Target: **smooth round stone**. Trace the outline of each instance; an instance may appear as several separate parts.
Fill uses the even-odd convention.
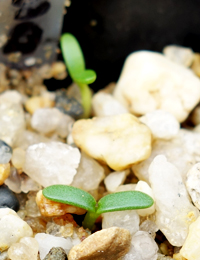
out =
[[[0,188],[0,208],[10,208],[16,211],[20,210],[19,209],[19,202],[18,200],[12,191],[5,185],[1,185]]]
[[[72,97],[67,96],[66,92],[61,90],[56,92],[56,96],[55,101],[56,105],[55,106],[62,112],[69,115],[74,118],[78,117],[83,114],[83,108],[79,101]]]
[[[5,164],[9,162],[12,156],[12,149],[8,144],[1,140],[0,141],[0,164]]]

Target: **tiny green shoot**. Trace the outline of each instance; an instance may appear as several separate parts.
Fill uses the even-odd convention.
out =
[[[92,195],[85,191],[71,186],[63,185],[53,185],[43,189],[43,195],[48,199],[54,201],[71,205],[79,207],[84,209],[88,211],[83,222],[83,227],[86,228],[92,229],[94,225],[95,221],[102,213],[109,212],[127,210],[140,209],[147,208],[153,205],[154,202],[152,198],[146,194],[139,191],[128,191],[120,192],[109,194],[101,198],[97,203],[95,199]]]
[[[60,43],[63,56],[65,62],[70,76],[75,83],[79,86],[81,94],[82,102],[82,104],[84,111],[83,117],[87,118],[90,114],[91,110],[91,92],[88,86],[88,84],[89,84],[93,83],[96,79],[96,72],[92,70],[85,69],[85,62],[82,50],[77,40],[73,35],[69,33],[64,33],[61,37]]]

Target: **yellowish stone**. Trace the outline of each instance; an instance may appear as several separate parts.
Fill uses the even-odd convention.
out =
[[[180,255],[182,254],[178,253],[175,253],[177,254],[173,254],[173,259],[176,260],[187,260],[187,259]]]
[[[23,167],[25,160],[25,151],[22,149],[18,147],[19,148],[15,148],[13,151],[12,157],[11,161],[13,165],[16,169],[21,169]]]
[[[10,173],[10,164],[8,163],[6,164],[0,164],[0,184],[1,186],[8,177]]]
[[[53,107],[54,105],[54,101],[53,101],[45,96],[46,97],[42,96],[34,96],[28,99],[27,100],[25,104],[25,107],[27,111],[31,114],[33,114],[37,109],[42,108],[46,108]]]
[[[80,215],[84,214],[86,212],[85,210],[74,206],[61,203],[52,201],[48,199],[45,198],[42,193],[42,190],[41,190],[37,193],[36,198],[36,202],[39,208],[42,215],[48,217],[57,216],[61,216],[67,214],[65,213],[70,213]]]

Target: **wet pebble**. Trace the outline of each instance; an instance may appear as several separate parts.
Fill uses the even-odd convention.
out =
[[[83,114],[83,108],[79,101],[72,97],[69,97],[64,90],[60,90],[56,92],[56,96],[55,101],[56,105],[55,106],[62,112],[71,116],[75,118],[78,117]]]
[[[19,209],[19,202],[18,200],[12,191],[5,185],[1,185],[0,188],[0,208],[10,208],[16,211],[20,210]]]
[[[45,260],[65,260],[69,259],[67,257],[67,255],[63,248],[59,247],[55,247],[51,248],[51,249],[44,259]]]
[[[0,141],[0,164],[5,164],[9,162],[12,156],[12,149],[8,144],[1,140]]]

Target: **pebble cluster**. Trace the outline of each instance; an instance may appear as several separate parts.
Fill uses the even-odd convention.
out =
[[[199,243],[200,229],[200,82],[200,55],[187,48],[176,46],[167,46],[162,54],[146,51],[142,51],[131,54],[126,60],[118,82],[109,86],[93,95],[91,119],[81,119],[82,109],[79,88],[74,84],[67,90],[48,92],[43,82],[47,78],[63,79],[66,75],[65,66],[59,62],[50,66],[46,65],[39,69],[22,72],[7,68],[0,63],[0,233],[0,260],[65,260],[105,260],[109,259],[134,260],[200,260],[200,247]],[[132,210],[104,213],[97,219],[95,233],[81,226],[82,216],[86,211],[77,207],[47,200],[42,194],[42,189],[52,184],[65,184],[80,188],[92,194],[98,200],[109,193],[131,190],[141,191],[152,197],[156,203],[148,209]]]

